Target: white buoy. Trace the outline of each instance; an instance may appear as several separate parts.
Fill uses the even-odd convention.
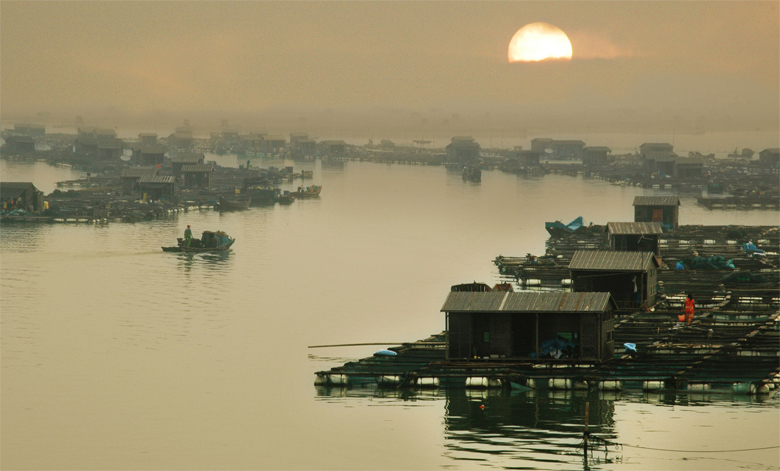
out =
[[[417,378],[416,385],[420,387],[427,388],[437,388],[440,386],[440,382],[439,378],[435,377],[421,377]]]
[[[488,388],[488,378],[484,377],[468,377],[466,379],[465,388]]]
[[[655,391],[659,390],[664,389],[664,382],[662,381],[644,381],[643,384],[643,388],[642,386],[643,391]]]
[[[550,378],[548,381],[548,388],[555,390],[565,390],[572,389],[572,382],[570,379],[560,378]]]
[[[603,381],[599,382],[599,390],[604,391],[615,391],[622,390],[623,386],[621,381],[615,381],[609,380],[611,381]]]

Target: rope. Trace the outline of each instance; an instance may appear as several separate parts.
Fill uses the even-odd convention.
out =
[[[753,448],[722,450],[681,450],[657,448],[635,445],[631,445],[612,442],[596,437],[592,437],[611,446],[618,446],[649,450],[670,452],[689,453],[720,453],[739,452],[756,451],[774,449],[780,448],[780,445]]]

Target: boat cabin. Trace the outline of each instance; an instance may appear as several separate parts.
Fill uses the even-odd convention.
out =
[[[494,290],[490,291],[454,291],[450,292],[441,310],[446,315],[446,354],[448,359],[522,359],[526,361],[543,362],[572,359],[591,361],[604,361],[612,358],[614,350],[612,334],[614,327],[614,312],[616,307],[609,293],[584,292],[580,293],[550,292],[515,292]]]
[[[657,283],[657,272],[660,264],[653,252],[628,252],[589,250],[580,250],[575,252],[569,264],[573,288],[573,292],[609,292],[614,300],[618,310],[625,311],[651,306],[655,303]]]
[[[679,197],[673,196],[636,196],[633,203],[635,211],[634,222],[657,222],[676,230],[679,224],[679,211],[680,201]]]
[[[659,238],[663,231],[660,223],[646,222],[608,222],[606,229],[608,235],[610,248],[617,251],[626,251],[653,252],[656,256],[660,256]]]

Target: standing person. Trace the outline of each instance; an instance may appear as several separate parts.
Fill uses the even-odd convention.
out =
[[[684,310],[685,314],[685,320],[687,325],[690,325],[694,317],[695,303],[692,294],[688,292],[688,296],[685,300]]]
[[[184,236],[187,248],[191,245],[192,236],[192,232],[189,224],[187,227],[185,231],[184,232]]]

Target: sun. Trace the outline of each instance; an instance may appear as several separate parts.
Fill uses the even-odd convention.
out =
[[[508,59],[510,63],[517,62],[535,62],[547,60],[572,60],[572,47],[568,37],[559,27],[543,22],[536,22],[525,25],[516,32],[510,42],[508,50]]]

